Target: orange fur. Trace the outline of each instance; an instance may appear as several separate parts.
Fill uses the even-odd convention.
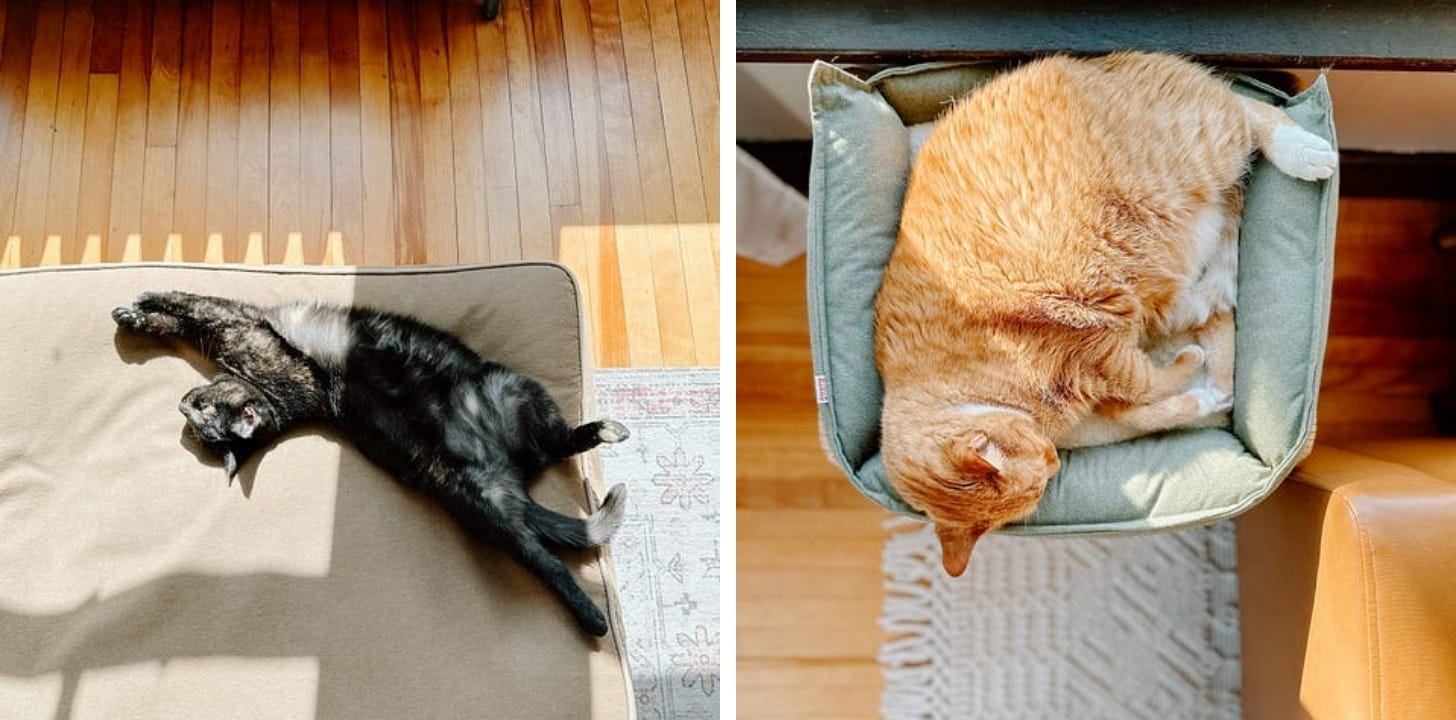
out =
[[[1278,124],[1293,125],[1282,112],[1241,98],[1202,67],[1164,54],[1120,53],[1097,59],[1047,58],[1000,76],[955,104],[932,130],[910,174],[897,242],[876,301],[876,356],[885,387],[881,451],[890,479],[903,498],[929,515],[941,531],[946,569],[957,575],[979,534],[1031,513],[1059,466],[1054,443],[1065,435],[1069,444],[1113,440],[1193,421],[1208,412],[1187,388],[1212,352],[1220,358],[1209,382],[1232,393],[1232,291],[1199,284],[1200,272],[1234,262],[1242,178],[1255,147],[1268,150]],[[1197,339],[1164,364],[1154,362],[1146,350],[1180,333]]]

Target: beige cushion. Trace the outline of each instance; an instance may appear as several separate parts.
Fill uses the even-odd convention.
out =
[[[117,333],[108,312],[146,290],[177,289],[268,303],[304,296],[402,311],[452,331],[482,354],[542,380],[573,422],[583,414],[583,336],[576,285],[559,265],[531,263],[506,266],[384,270],[157,265],[85,266],[0,273],[0,607],[0,718],[27,718],[626,718],[633,713],[610,560],[589,552],[565,557],[586,591],[608,613],[613,630],[601,640],[584,636],[562,606],[539,581],[501,552],[469,540],[435,503],[398,485],[324,427],[297,430],[249,463],[231,486],[214,458],[194,455],[176,407],[183,393],[211,375],[210,364],[153,339]],[[571,464],[556,468],[532,488],[543,505],[579,513],[602,488]]]

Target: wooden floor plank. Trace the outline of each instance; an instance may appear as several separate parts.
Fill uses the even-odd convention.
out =
[[[143,198],[140,230],[142,237],[141,253],[144,258],[161,258],[167,235],[173,232],[175,191],[176,148],[172,146],[159,146],[146,148],[143,187]]]
[[[361,130],[362,124],[361,105],[359,9],[356,0],[330,0],[329,11],[330,173],[331,182],[330,230],[340,232],[345,256],[351,264],[364,264],[364,190]]]
[[[282,262],[288,234],[302,228],[301,176],[300,51],[299,8],[291,4],[279,2],[270,4],[269,141],[269,207],[267,237],[267,257],[270,262]]]
[[[689,310],[679,228],[674,225],[653,225],[646,228],[651,260],[650,272],[662,351],[663,364],[671,366],[691,366],[696,362],[693,327]]]
[[[242,0],[213,0],[212,13],[207,107],[208,125],[207,140],[205,230],[207,234],[218,233],[220,237],[241,238],[237,220],[239,208],[240,101],[241,93]]]
[[[677,196],[672,185],[673,178],[663,117],[663,98],[658,83],[656,62],[653,49],[651,26],[645,0],[617,0],[621,34],[621,45],[632,109],[632,128],[634,132],[645,215],[643,222],[652,223],[673,222],[677,220]]]
[[[631,365],[641,367],[661,366],[664,360],[652,273],[652,252],[646,227],[641,225],[617,225],[615,229],[617,258],[619,265],[619,283],[622,289],[623,305],[627,334],[635,340],[628,348]]]
[[[149,104],[148,60],[152,53],[152,3],[148,0],[127,0],[118,81],[116,132],[109,202],[109,220],[105,233],[105,259],[110,262],[120,261],[126,235],[140,233],[143,201],[144,176]]]
[[[302,232],[304,255],[308,262],[316,262],[323,254],[326,233],[330,230],[332,208],[330,78],[328,3],[324,0],[300,3],[299,22],[299,157],[300,207],[299,226],[293,229]]]
[[[89,69],[90,73],[109,74],[116,74],[120,72],[126,13],[126,3],[113,1],[109,2],[94,2],[92,11],[93,17],[92,43],[89,54],[90,58]]]
[[[82,259],[308,261],[328,255],[373,265],[556,258],[560,241],[573,232],[588,240],[564,251],[592,278],[584,293],[600,332],[593,349],[613,367],[644,361],[695,364],[717,354],[716,339],[702,327],[718,292],[702,247],[683,244],[705,229],[678,216],[712,217],[713,210],[689,204],[679,212],[677,197],[707,197],[708,188],[674,188],[672,163],[684,168],[689,149],[703,173],[701,143],[716,132],[701,114],[707,19],[651,0],[508,1],[499,21],[481,22],[474,4],[460,0],[118,0],[5,1],[0,7],[0,232],[30,236],[11,244],[17,265]],[[630,323],[651,333],[637,339],[629,333],[628,297],[651,312]]]
[[[454,155],[449,70],[442,18],[442,7],[438,0],[417,2],[417,29],[419,45],[420,100],[424,119],[421,138],[424,163],[423,183],[425,204],[425,255],[431,263],[456,263],[459,256],[456,225]]]
[[[512,99],[512,135],[514,148],[522,255],[526,257],[553,257],[555,252],[550,213],[550,196],[545,151],[543,146],[533,39],[527,30],[530,26],[528,6],[519,0],[507,0],[503,5],[507,67]]]
[[[622,286],[618,279],[621,275],[615,229],[610,226],[593,226],[585,229],[588,245],[586,261],[595,284],[592,299],[594,304],[591,309],[598,338],[596,360],[601,367],[631,367],[633,363],[629,349],[633,339],[643,343],[641,336],[630,334],[627,327],[626,312]]]
[[[80,187],[88,101],[90,97],[90,56],[93,22],[91,0],[72,0],[66,4],[65,30],[62,42],[60,71],[51,152],[50,185],[45,202],[45,216],[43,228],[45,234],[61,236],[61,258],[78,258],[82,239],[75,234],[74,227],[80,204]]]
[[[270,65],[272,22],[269,0],[242,0],[240,19],[239,84],[238,107],[236,233],[223,238],[225,256],[229,258],[245,257],[247,251],[246,238],[250,233],[262,233],[265,238],[270,231],[270,203],[271,69]]]
[[[180,90],[179,84],[182,58],[183,14],[180,0],[153,0],[152,51],[149,66],[149,86],[147,140],[147,147],[175,147],[178,127],[178,105]]]
[[[175,173],[174,231],[184,237],[201,239],[205,237],[208,178],[208,120],[211,30],[211,10],[209,2],[192,2],[184,4],[182,63],[179,78],[179,95],[177,141],[177,167]],[[189,253],[184,250],[183,259],[201,259],[200,244]]]
[[[428,260],[424,243],[426,237],[422,127],[418,54],[413,3],[393,0],[388,5],[388,49],[390,62],[391,116],[395,206],[394,263],[404,265],[424,263]]]
[[[30,72],[36,29],[36,0],[20,0],[7,4],[6,27],[0,38],[0,236],[8,236],[13,232],[17,208],[25,122],[29,90]],[[14,259],[19,262],[19,250],[17,246]]]
[[[458,258],[461,263],[484,262],[490,260],[489,211],[485,177],[486,153],[482,140],[483,123],[480,100],[480,85],[475,24],[467,17],[475,14],[475,8],[463,4],[449,3],[446,41],[449,66],[454,175],[453,182]]]
[[[692,327],[694,354],[693,363],[700,366],[718,366],[720,329],[719,278],[714,259],[709,225],[686,224],[679,227],[683,268],[686,285],[687,310]]]
[[[362,172],[363,246],[362,265],[383,266],[393,264],[395,219],[394,174],[391,140],[390,64],[388,54],[388,33],[384,2],[380,0],[358,0],[361,162]]]
[[[567,69],[559,2],[544,2],[531,4],[531,35],[537,81],[537,91],[542,142],[545,154],[550,203],[558,206],[580,203],[578,168],[573,133],[572,101]]]
[[[701,0],[682,0],[675,3],[679,21],[681,45],[689,90],[693,120],[693,130],[697,140],[698,154],[708,218],[711,223],[719,220],[719,126],[718,79],[717,58],[707,37],[709,30]]]
[[[85,236],[96,235],[98,257],[105,257],[105,245],[110,219],[110,204],[117,133],[119,85],[118,75],[107,73],[90,74],[82,157],[82,166],[73,236],[80,241],[73,245],[75,254],[62,258],[68,263],[80,261]]]
[[[605,165],[605,150],[602,140],[599,97],[589,10],[586,0],[561,0],[561,23],[571,110],[571,136],[575,146],[575,158],[579,183],[578,196],[584,225],[602,224],[609,215],[605,206],[609,195]]]
[[[615,0],[594,0],[590,5],[590,16],[600,107],[601,130],[603,138],[603,152],[609,195],[606,199],[615,223],[641,224],[647,222],[634,129],[634,116],[623,52],[619,15]]]
[[[23,181],[19,184],[13,232],[29,241],[22,245],[21,257],[24,264],[33,264],[39,260],[41,247],[38,240],[46,234],[46,200],[50,189],[52,137],[58,93],[65,10],[63,3],[42,3],[38,14],[30,70],[19,172]]]
[[[513,260],[522,258],[520,212],[518,203],[511,95],[505,44],[504,23],[496,22],[476,24],[477,68],[482,126],[482,145],[490,152],[490,160],[484,165],[484,181],[489,211],[488,228],[488,248],[491,258],[498,260]]]
[[[653,43],[653,55],[660,98],[659,102],[667,147],[670,173],[675,203],[675,216],[678,222],[705,222],[708,218],[699,154],[698,133],[695,126],[691,92],[686,71],[674,0],[646,0]]]

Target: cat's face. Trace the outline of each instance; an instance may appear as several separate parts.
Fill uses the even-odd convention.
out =
[[[1033,512],[1051,478],[1059,471],[1060,463],[1054,446],[1027,415],[1011,411],[965,415],[953,408],[939,418],[929,418],[911,443],[884,445],[882,456],[893,483],[906,502],[926,513],[935,524],[942,547],[943,566],[951,576],[963,573],[975,543],[983,534]]]
[[[178,409],[186,418],[190,428],[197,438],[218,451],[223,457],[229,476],[234,475],[241,458],[238,448],[251,446],[262,428],[270,423],[271,412],[266,401],[253,386],[235,377],[223,375],[208,384],[194,388],[184,395]]]

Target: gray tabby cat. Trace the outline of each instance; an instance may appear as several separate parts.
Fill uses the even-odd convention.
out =
[[[143,293],[131,307],[117,307],[111,315],[122,329],[190,341],[223,370],[213,381],[187,392],[179,407],[196,436],[223,458],[229,477],[254,452],[302,420],[330,420],[371,460],[403,483],[432,495],[473,535],[502,546],[560,597],[586,632],[599,637],[607,633],[607,621],[548,546],[583,549],[605,544],[623,521],[625,485],[613,486],[598,510],[585,520],[559,514],[534,502],[525,485],[557,462],[600,445],[626,440],[629,430],[613,420],[599,420],[571,428],[542,385],[522,374],[483,359],[451,335],[407,317],[373,310],[300,302],[265,308],[227,299],[172,292]]]

